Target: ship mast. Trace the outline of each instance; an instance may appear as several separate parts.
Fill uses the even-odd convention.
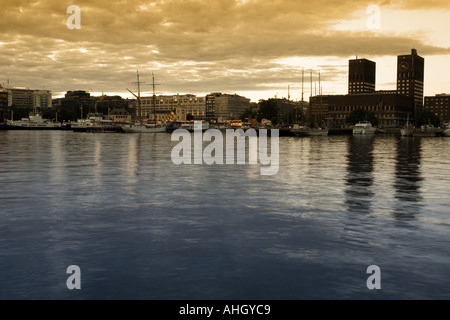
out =
[[[140,84],[139,73],[137,70],[137,81],[138,91],[138,95],[137,99],[138,103],[139,121],[142,122],[142,111],[141,107],[140,90]]]
[[[156,102],[155,85],[154,75],[152,72],[152,82],[153,94],[152,99],[153,115],[154,121],[156,124]]]
[[[301,112],[303,112],[304,108],[304,101],[303,103],[304,99],[304,68],[302,68],[302,87],[301,104]],[[296,121],[298,121],[298,114],[297,117]]]
[[[138,105],[138,116],[139,122],[142,122],[142,111],[141,107],[140,90],[140,85],[141,83],[139,77],[139,73],[137,69],[137,82],[133,84],[137,84],[138,89],[138,93],[137,95],[127,88],[127,89],[132,95],[136,97]]]

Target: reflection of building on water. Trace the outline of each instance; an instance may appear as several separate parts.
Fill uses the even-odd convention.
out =
[[[371,187],[373,183],[373,158],[374,136],[367,136],[363,135],[349,137],[348,168],[346,198],[347,198],[346,203],[348,206],[348,211],[355,213],[370,213],[371,202],[374,194],[371,190]]]
[[[421,149],[421,142],[420,138],[401,137],[398,142],[397,149],[397,160],[395,168],[395,180],[394,184],[396,203],[394,210],[394,215],[397,220],[405,220],[414,219],[416,215],[420,212],[421,202],[422,198],[420,192],[422,178],[420,175]]]

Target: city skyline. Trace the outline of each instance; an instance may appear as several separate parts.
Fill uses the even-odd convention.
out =
[[[329,5],[329,1],[316,1],[313,7],[306,1],[200,1],[130,1],[128,5],[110,3],[102,1],[91,4],[86,1],[60,2],[56,1],[8,2],[4,4],[4,18],[0,24],[5,33],[0,43],[0,84],[51,90],[55,98],[70,90],[85,90],[94,95],[119,95],[125,98],[134,98],[126,89],[136,90],[136,69],[140,73],[143,84],[141,91],[144,96],[152,93],[152,72],[157,80],[156,95],[186,94],[204,95],[211,92],[235,93],[249,98],[254,102],[272,97],[287,98],[289,93],[291,100],[301,100],[302,74],[304,69],[304,100],[310,96],[310,72],[313,72],[313,93],[321,92],[317,85],[320,71],[322,94],[346,94],[348,89],[348,61],[357,57],[374,61],[377,66],[376,90],[396,90],[397,55],[409,54],[412,47],[425,59],[424,96],[450,92],[450,75],[441,73],[443,64],[448,64],[450,41],[444,34],[450,24],[446,18],[450,10],[449,1],[435,1],[430,4],[412,0],[393,3],[389,1],[375,1],[371,2],[348,0]],[[71,14],[66,11],[70,5],[80,6],[80,29],[69,29],[66,24]]]

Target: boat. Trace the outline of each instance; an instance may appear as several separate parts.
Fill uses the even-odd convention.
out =
[[[446,137],[450,137],[450,128],[443,131],[443,136]]]
[[[138,123],[125,124],[121,126],[122,130],[127,133],[163,133],[167,132],[165,124],[146,123],[140,122],[136,122]]]
[[[182,123],[180,128],[183,129],[185,129],[191,132],[194,132],[195,129],[199,129],[200,128],[196,127],[196,122],[191,122],[187,123]],[[210,129],[209,122],[205,121],[203,121],[201,122],[202,126],[201,129],[202,131],[206,131],[206,130]]]
[[[146,122],[142,120],[141,104],[140,97],[140,89],[139,72],[137,72],[137,77],[138,93],[137,95],[128,89],[127,90],[135,96],[137,100],[138,104],[138,108],[139,120],[134,123],[123,124],[121,127],[122,131],[126,133],[165,133],[167,132],[166,128],[166,124],[157,123],[155,113],[156,115],[155,108],[155,101],[156,97],[155,92],[155,87],[154,76],[153,79],[153,108],[154,120],[152,123]]]
[[[360,121],[354,126],[353,130],[353,134],[356,135],[370,135],[375,134],[376,128],[372,126],[372,124],[368,121]]]
[[[176,130],[181,128],[181,127],[184,122],[178,121],[171,121],[166,124],[166,132],[171,133]]]
[[[38,113],[33,113],[27,118],[23,118],[20,120],[8,120],[7,123],[8,129],[39,129],[43,130],[47,129],[62,129],[61,123],[55,122],[49,119],[42,118],[42,116]]]
[[[312,128],[304,126],[296,125],[290,129],[291,134],[298,137],[309,136],[328,136],[329,130],[326,128]]]
[[[409,121],[409,113],[408,115],[407,122],[405,126],[400,130],[401,136],[409,137],[414,135],[413,134],[414,127]]]
[[[89,113],[85,119],[79,119],[75,122],[70,122],[70,128],[75,132],[86,132],[101,131],[105,129],[111,129],[109,128],[116,129],[112,131],[118,131],[116,126],[113,121],[109,119],[105,119],[102,114],[96,113]]]

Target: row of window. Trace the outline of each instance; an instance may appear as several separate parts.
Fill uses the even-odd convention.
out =
[[[394,106],[383,105],[381,108],[378,106],[356,106],[358,107],[352,106],[346,106],[330,107],[329,109],[330,111],[339,112],[350,112],[360,108],[362,108],[368,111],[392,111],[395,109]]]
[[[384,118],[393,118],[397,117],[397,115],[393,113],[389,114],[385,114],[384,112],[383,117]],[[336,114],[338,115],[334,115],[334,117],[339,119],[339,118],[343,119],[347,118],[348,115],[346,114]]]

